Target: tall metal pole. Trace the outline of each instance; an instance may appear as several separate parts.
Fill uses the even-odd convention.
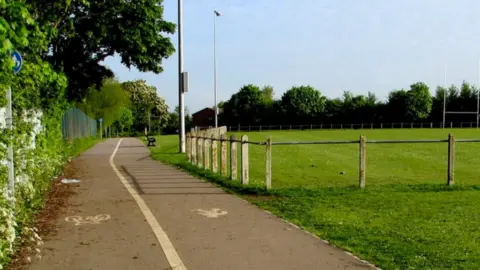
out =
[[[7,128],[10,132],[10,138],[7,153],[8,151],[8,176],[9,188],[11,199],[12,206],[13,204],[14,206],[15,188],[15,181],[14,170],[13,135],[13,123],[12,100],[12,96],[11,89],[10,86],[7,90],[7,111],[6,124]]]
[[[478,68],[478,77],[477,94],[477,120],[476,125],[477,129],[479,128],[480,112],[480,61],[479,59]]]
[[[216,17],[221,16],[221,13],[215,10],[214,11],[214,23],[213,28],[214,32],[213,39],[213,45],[214,53],[213,57],[214,63],[214,100],[215,120],[215,128],[219,127],[218,126],[218,113],[217,94],[217,85],[216,56]]]
[[[182,77],[183,69],[183,24],[182,26],[183,19],[183,5],[182,0],[178,0],[178,68],[179,90],[178,88],[179,94],[179,118],[180,122],[179,133],[179,153],[185,153],[185,129],[184,106],[183,81]]]
[[[444,130],[445,126],[445,122],[446,108],[446,104],[447,86],[447,64],[445,64],[444,75],[444,92],[443,99],[444,97],[443,104],[443,122],[442,127]]]

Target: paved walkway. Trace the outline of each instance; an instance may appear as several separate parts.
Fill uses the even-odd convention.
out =
[[[137,139],[111,139],[96,146],[74,161],[81,169],[78,177],[82,180],[77,189],[78,194],[71,198],[67,214],[58,221],[58,234],[45,240],[44,258],[31,264],[30,269],[50,270],[55,269],[100,269],[104,270],[131,269],[139,270],[154,269],[213,269],[217,270],[236,269],[289,269],[367,269],[372,268],[349,255],[294,227],[237,197],[226,193],[210,184],[199,180],[185,173],[152,160],[148,149]]]

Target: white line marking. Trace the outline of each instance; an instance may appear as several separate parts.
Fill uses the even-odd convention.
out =
[[[167,235],[160,225],[143,199],[138,193],[135,188],[130,185],[130,184],[120,172],[117,168],[114,163],[114,158],[123,139],[120,139],[117,145],[110,158],[110,165],[117,175],[117,176],[121,181],[130,194],[135,200],[150,226],[156,237],[170,265],[173,270],[187,270],[180,258],[172,244]]]

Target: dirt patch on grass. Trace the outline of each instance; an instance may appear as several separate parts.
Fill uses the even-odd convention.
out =
[[[38,230],[38,235],[43,239],[47,236],[53,235],[57,232],[56,221],[61,214],[65,213],[68,207],[68,200],[70,196],[76,194],[75,189],[78,185],[74,184],[63,184],[61,181],[66,178],[75,178],[79,174],[77,161],[68,164],[65,168],[63,175],[55,179],[52,183],[49,190],[45,196],[45,203],[43,208],[35,217],[34,227]],[[34,242],[25,240],[31,236],[22,236],[17,243],[18,249],[16,253],[12,258],[12,262],[4,269],[11,270],[25,269],[29,263],[29,258],[36,255],[35,250],[36,247]]]

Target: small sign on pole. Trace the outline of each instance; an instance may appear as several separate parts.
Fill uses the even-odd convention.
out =
[[[13,68],[14,74],[16,74],[21,70],[23,62],[22,58],[19,52],[15,51],[14,51],[11,56],[12,56],[12,60],[16,63],[15,64]]]

